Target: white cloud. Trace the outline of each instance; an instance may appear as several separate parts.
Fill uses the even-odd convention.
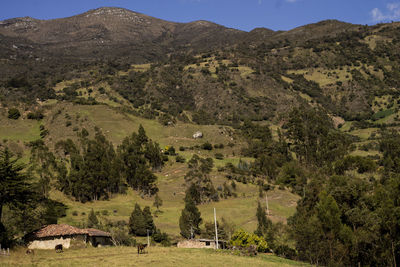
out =
[[[396,3],[390,3],[386,5],[386,9],[385,12],[383,12],[378,8],[374,8],[371,12],[371,14],[373,21],[377,22],[380,21],[395,20],[400,19],[400,3],[398,2]]]

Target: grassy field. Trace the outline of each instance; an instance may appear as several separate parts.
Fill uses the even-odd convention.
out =
[[[7,139],[8,145],[16,151],[25,149],[23,142],[39,139],[39,125],[43,124],[50,134],[45,138],[46,145],[52,150],[57,141],[69,138],[76,141],[78,132],[83,128],[87,129],[93,136],[94,127],[99,127],[105,135],[115,146],[121,143],[124,138],[133,132],[137,132],[139,125],[142,124],[148,136],[159,143],[162,148],[166,146],[174,146],[177,152],[187,160],[191,158],[193,154],[214,158],[214,168],[210,176],[216,189],[226,183],[231,184],[224,174],[217,171],[217,167],[222,167],[229,163],[237,165],[241,159],[250,162],[255,159],[240,157],[240,151],[245,144],[233,131],[230,127],[214,125],[207,126],[203,125],[187,124],[179,122],[172,126],[164,126],[155,120],[150,120],[137,117],[121,112],[117,109],[106,105],[76,105],[59,102],[47,107],[44,119],[40,122],[25,119],[11,120],[4,117],[0,118],[4,125],[0,129],[0,140]],[[83,226],[91,209],[99,213],[98,217],[102,222],[123,220],[127,222],[136,202],[143,206],[150,206],[154,213],[155,209],[153,206],[154,198],[142,197],[130,188],[125,195],[115,195],[110,200],[85,203],[74,202],[56,189],[51,192],[51,198],[61,201],[69,207],[66,217],[60,219],[58,223],[66,223],[76,226]],[[162,230],[175,237],[179,236],[179,218],[184,205],[184,197],[186,188],[184,178],[188,168],[186,163],[175,163],[175,157],[170,157],[162,172],[156,173],[158,180],[159,194],[163,201],[162,212],[158,213],[155,219],[156,226]],[[217,214],[219,219],[223,218],[248,231],[254,231],[256,227],[256,209],[258,201],[265,201],[258,198],[258,186],[236,182],[237,186],[236,193],[238,197],[232,197],[215,202],[199,205],[203,220],[207,222],[213,219],[213,208],[217,208]],[[298,196],[284,190],[275,190],[268,193],[272,222],[285,222],[288,217],[294,214]],[[223,149],[204,150],[199,147],[207,141],[213,144],[224,144]],[[193,139],[192,135],[197,131],[203,132],[204,137],[200,139]],[[22,159],[28,164],[29,153],[26,149]],[[215,160],[215,153],[223,154],[223,160]],[[183,151],[178,150],[181,146],[193,148]],[[57,184],[54,179],[52,183]]]
[[[127,221],[134,207],[135,203],[139,203],[142,207],[147,206],[151,207],[152,212],[157,211],[152,205],[155,198],[141,198],[137,192],[129,189],[126,195],[117,195],[110,200],[85,203],[79,203],[65,197],[65,195],[58,191],[52,191],[51,197],[64,203],[69,207],[66,217],[60,219],[58,223],[66,223],[78,226],[86,222],[88,214],[91,209],[100,214],[98,216],[101,221],[111,220],[112,221],[123,220]],[[254,231],[257,223],[256,216],[257,201],[265,201],[258,198],[258,189],[255,185],[238,183],[237,181],[237,198],[232,197],[215,202],[204,204],[198,206],[204,222],[213,221],[213,208],[215,207],[217,211],[217,216],[219,220],[223,218],[239,227],[249,231]],[[154,219],[157,227],[171,235],[177,237],[179,236],[179,218],[184,205],[183,199],[185,194],[184,175],[186,172],[186,164],[181,164],[180,169],[175,165],[170,167],[166,167],[163,172],[158,174],[159,180],[158,185],[160,189],[159,195],[163,200],[163,206],[159,209],[163,212],[157,214]],[[288,191],[276,189],[268,192],[269,206],[271,213],[270,217],[273,222],[285,222],[288,217],[294,214],[298,197]],[[216,188],[227,180],[223,177],[215,174],[211,177]]]
[[[24,255],[25,249],[19,249],[11,252],[11,256],[0,256],[0,265],[3,266],[103,266],[172,266],[176,267],[181,266],[278,266],[284,267],[295,266],[311,266],[306,264],[280,258],[272,255],[262,254],[255,257],[250,257],[233,255],[227,251],[216,251],[209,249],[190,249],[172,248],[150,247],[147,254],[138,255],[135,248],[131,247],[110,247],[108,248],[90,248],[65,250],[65,253],[56,253],[52,250],[48,251],[42,251],[36,250],[34,255]]]

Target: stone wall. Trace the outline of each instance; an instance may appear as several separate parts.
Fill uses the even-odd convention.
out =
[[[207,243],[202,241],[203,242],[201,242],[197,240],[185,240],[183,241],[178,242],[177,247],[180,248],[215,248],[215,242],[210,242],[208,246]]]
[[[80,236],[68,237],[62,237],[43,239],[39,240],[35,240],[29,243],[28,246],[29,249],[46,249],[48,250],[55,249],[55,246],[61,244],[65,250],[71,247],[85,247],[85,236],[83,235],[78,235]]]

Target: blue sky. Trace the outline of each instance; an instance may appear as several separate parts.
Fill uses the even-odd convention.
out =
[[[197,20],[207,20],[230,27],[248,31],[257,27],[264,27],[276,30],[287,30],[303,25],[327,19],[334,19],[359,24],[374,24],[387,21],[396,21],[400,19],[400,0],[1,0],[2,4],[0,8],[0,20],[16,17],[29,16],[40,19],[50,19],[70,16],[85,12],[90,9],[106,6],[122,7],[162,19],[179,22],[187,22]]]

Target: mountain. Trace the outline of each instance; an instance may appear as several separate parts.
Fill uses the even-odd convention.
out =
[[[243,34],[243,32],[218,25],[210,22],[200,21],[189,23],[176,23],[165,21],[121,8],[100,8],[75,16],[66,18],[50,20],[39,20],[28,17],[11,19],[0,22],[0,34],[11,37],[18,37],[23,38],[38,45],[49,54],[54,56],[77,57],[85,59],[125,57],[138,62],[142,62],[167,58],[166,54],[182,48],[186,50],[193,49],[204,50],[210,48],[232,44],[234,40]]]
[[[27,17],[11,19],[0,22],[0,67],[4,70],[0,74],[0,94],[9,101],[35,103],[36,99],[63,98],[82,100],[77,91],[68,97],[57,89],[60,83],[75,80],[81,81],[74,90],[78,90],[88,83],[96,91],[105,81],[114,93],[129,103],[128,108],[153,119],[163,113],[176,119],[185,113],[188,120],[200,123],[218,122],[228,124],[246,119],[257,120],[281,120],[282,115],[295,106],[302,105],[321,106],[330,114],[341,117],[346,120],[368,119],[375,114],[374,97],[398,92],[399,50],[396,45],[399,39],[398,23],[363,26],[332,20],[328,20],[303,26],[287,31],[276,31],[260,28],[247,32],[232,29],[207,21],[196,21],[188,23],[179,23],[166,21],[121,8],[100,8],[72,17],[50,20],[39,20]]]

